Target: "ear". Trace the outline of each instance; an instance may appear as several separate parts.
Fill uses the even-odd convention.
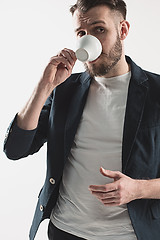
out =
[[[130,25],[128,21],[124,20],[119,24],[121,24],[120,33],[120,39],[123,40],[126,38],[129,32]]]

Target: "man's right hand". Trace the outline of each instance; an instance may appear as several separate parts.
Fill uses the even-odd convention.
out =
[[[44,85],[49,86],[51,87],[51,91],[60,84],[62,83],[71,75],[72,71],[72,70],[77,59],[75,55],[74,51],[65,48],[56,56],[52,57],[43,74],[43,76],[41,80],[41,82],[44,88]]]

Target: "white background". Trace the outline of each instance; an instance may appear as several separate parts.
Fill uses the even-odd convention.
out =
[[[30,227],[37,200],[37,196],[45,178],[46,164],[45,166],[46,147],[42,148],[39,153],[16,162],[8,160],[3,152],[3,141],[6,129],[17,111],[23,106],[42,74],[43,70],[51,56],[56,55],[58,51],[65,47],[74,49],[75,43],[75,38],[72,27],[72,18],[69,12],[69,6],[76,2],[73,0],[61,0],[57,1],[53,0],[0,0],[0,81],[1,85],[0,92],[0,107],[1,111],[0,122],[0,217],[0,239],[7,240],[27,240]],[[160,48],[160,32],[159,34],[160,16],[159,12],[160,6],[159,0],[127,0],[128,8],[128,19],[131,25],[129,37],[125,40],[126,48],[126,54],[130,55],[134,61],[143,68],[160,74],[160,64],[159,60]],[[47,233],[46,235],[48,221],[44,221],[41,226],[35,240],[47,240]],[[77,62],[73,72],[82,71],[84,66]]]

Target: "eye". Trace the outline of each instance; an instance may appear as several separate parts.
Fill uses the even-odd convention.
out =
[[[99,33],[104,33],[105,31],[106,30],[102,27],[97,27],[96,26],[95,31]]]
[[[85,31],[79,31],[77,34],[77,36],[81,37],[87,34],[86,33]]]

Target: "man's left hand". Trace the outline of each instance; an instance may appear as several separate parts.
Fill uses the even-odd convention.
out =
[[[101,201],[104,205],[109,206],[118,206],[129,203],[131,201],[139,198],[138,191],[138,180],[133,179],[129,177],[118,171],[114,171],[106,170],[101,167],[100,170],[101,174],[105,176],[113,179],[113,183],[111,183],[104,185],[91,185],[90,184],[89,189],[93,195],[97,197],[99,201]]]

